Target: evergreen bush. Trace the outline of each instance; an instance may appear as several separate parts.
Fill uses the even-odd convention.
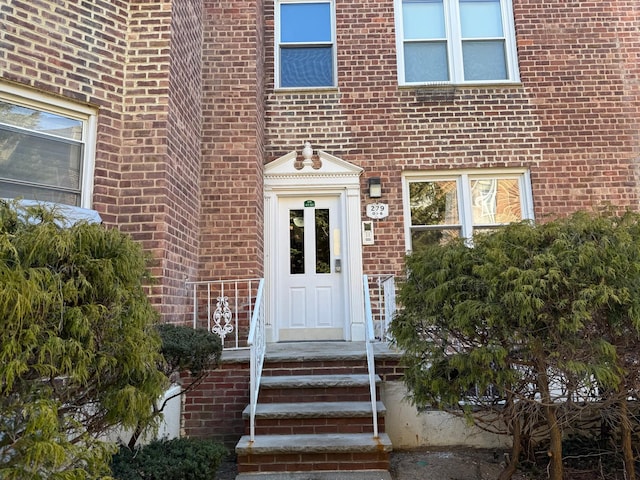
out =
[[[179,438],[181,439],[163,440],[155,441],[136,450],[132,450],[125,446],[121,447],[118,453],[113,456],[112,465],[112,476],[118,480],[212,480],[216,472],[227,453],[226,449],[220,444],[211,440],[201,439]]]

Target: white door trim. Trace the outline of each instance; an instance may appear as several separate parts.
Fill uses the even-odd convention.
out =
[[[276,281],[276,270],[274,266],[278,199],[283,196],[336,194],[342,196],[344,208],[345,242],[344,248],[347,263],[345,270],[345,301],[346,319],[349,324],[345,326],[345,340],[361,341],[365,339],[364,318],[364,307],[361,232],[360,177],[364,169],[322,151],[317,152],[316,168],[310,164],[310,155],[307,153],[305,162],[297,162],[297,153],[293,151],[265,165],[264,174],[264,212],[266,320],[268,327],[268,341],[278,341],[275,308],[276,293],[273,287]]]

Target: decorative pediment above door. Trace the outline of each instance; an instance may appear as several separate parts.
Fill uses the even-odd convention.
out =
[[[311,145],[307,141],[300,157],[295,150],[267,164],[264,171],[265,187],[290,184],[295,181],[295,185],[325,185],[359,187],[359,178],[363,171],[362,168],[323,151],[317,151],[317,156],[314,157]]]

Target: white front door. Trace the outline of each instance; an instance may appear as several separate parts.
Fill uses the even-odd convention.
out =
[[[276,317],[279,341],[321,340],[345,340],[345,270],[348,263],[345,258],[344,237],[344,214],[340,195],[315,196],[279,197],[276,233]]]

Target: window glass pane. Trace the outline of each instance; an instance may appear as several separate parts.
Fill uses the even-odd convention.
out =
[[[445,31],[444,12],[443,4],[442,0],[404,0],[402,9],[404,39],[441,39],[446,37]]]
[[[70,139],[78,140],[82,140],[82,121],[46,112],[34,110],[29,108],[11,104],[0,101],[0,123],[50,134]]]
[[[434,42],[424,43],[406,43],[404,47],[405,77],[405,82],[424,82],[449,81],[447,52],[445,42]]]
[[[9,130],[0,126],[0,177],[10,179],[71,189],[80,190],[81,165],[83,150],[82,145],[76,142],[42,137],[40,135]]]
[[[499,224],[519,221],[522,219],[521,198],[519,183],[518,179],[479,179],[475,180],[471,180],[472,218],[474,224]]]
[[[80,206],[80,194],[60,191],[28,185],[16,184],[0,181],[0,197],[13,198],[21,198],[29,200],[58,203],[67,205]]]
[[[457,187],[455,180],[443,181],[413,182],[409,184],[410,195],[411,225],[455,225],[460,223],[458,212]]]
[[[281,48],[280,66],[281,70],[280,81],[280,87],[303,87],[326,86],[333,86],[333,60],[332,47],[311,47],[307,48]]]
[[[289,259],[290,271],[292,275],[299,273],[304,273],[304,210],[289,210]]]
[[[329,209],[315,209],[315,224],[316,260],[316,273],[330,273],[330,249],[329,226]]]
[[[435,230],[414,230],[411,234],[411,243],[412,251],[416,252],[429,245],[441,245],[445,244],[453,239],[460,237],[460,229],[439,229]]]
[[[331,25],[331,7],[329,3],[303,3],[297,4],[280,4],[280,16],[281,42],[332,42]]]
[[[500,0],[460,0],[460,10],[462,38],[474,38],[503,37],[503,32]]]
[[[497,41],[469,41],[463,42],[463,60],[465,80],[507,80],[507,72],[504,41],[499,40]]]

